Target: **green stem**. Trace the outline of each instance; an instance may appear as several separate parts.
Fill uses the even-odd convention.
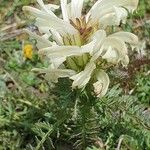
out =
[[[86,122],[88,118],[87,115],[88,111],[87,110],[87,106],[84,104],[81,111],[82,123],[82,144],[83,142],[82,146],[83,144],[83,149],[85,149],[87,144],[87,140],[86,135],[87,134],[86,131],[87,133]],[[89,109],[89,111],[90,111],[90,110]]]
[[[88,142],[88,139],[87,139],[89,135],[88,132],[90,131],[90,127],[94,126],[93,125],[93,122],[90,121],[89,123],[89,120],[93,119],[92,110],[91,112],[92,108],[92,104],[93,105],[91,101],[92,100],[94,100],[92,96],[89,95],[90,92],[87,92],[86,90],[77,94],[80,94],[79,99],[79,107],[81,108],[79,108],[81,116],[81,128],[82,138],[81,136],[82,144],[82,149],[85,150],[87,146]]]

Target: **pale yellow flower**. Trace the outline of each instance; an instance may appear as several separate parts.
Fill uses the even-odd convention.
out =
[[[49,4],[45,5],[42,0],[37,0],[39,5],[39,9],[28,6],[23,7],[24,11],[28,12],[36,18],[35,23],[39,30],[42,36],[36,35],[36,34],[26,30],[33,38],[37,39],[37,46],[39,50],[39,54],[46,57],[49,61],[50,64],[48,68],[38,69],[33,69],[42,73],[46,73],[49,78],[53,81],[58,81],[58,78],[69,77],[73,82],[72,87],[75,88],[75,87],[82,88],[89,82],[91,78],[95,80],[93,86],[97,96],[101,97],[105,95],[107,91],[109,84],[109,78],[104,69],[105,61],[109,64],[116,64],[120,63],[124,66],[128,65],[129,61],[128,54],[128,49],[126,43],[128,43],[132,46],[136,45],[138,41],[137,37],[133,33],[125,32],[121,31],[113,34],[106,34],[105,27],[112,26],[119,26],[120,22],[125,23],[127,18],[128,12],[132,12],[136,9],[138,4],[138,0],[98,0],[86,15],[82,15],[82,9],[84,0],[72,0],[69,4],[67,0],[60,0],[60,2],[62,13],[62,20],[55,15],[54,10],[59,8],[59,6]],[[53,41],[48,40],[51,38]]]

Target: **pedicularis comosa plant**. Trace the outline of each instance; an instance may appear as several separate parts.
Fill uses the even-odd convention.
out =
[[[137,45],[138,41],[137,36],[129,32],[123,32],[119,26],[121,23],[125,23],[128,13],[133,13],[136,9],[138,4],[138,0],[98,0],[89,11],[87,14],[82,14],[82,11],[84,0],[73,0],[69,3],[65,0],[60,0],[60,5],[62,12],[62,18],[58,18],[54,13],[56,9],[59,9],[59,6],[51,4],[44,4],[42,0],[37,0],[39,7],[37,8],[26,6],[22,7],[24,11],[29,13],[35,17],[35,24],[38,28],[40,34],[34,33],[28,30],[25,30],[30,36],[37,40],[37,47],[39,50],[39,56],[44,60],[48,60],[49,66],[45,68],[37,68],[33,69],[33,70],[43,74],[44,73],[46,78],[53,82],[58,82],[58,78],[69,78],[72,82],[72,86],[71,88],[77,92],[78,101],[80,101],[82,110],[85,109],[87,113],[92,109],[93,102],[99,99],[99,100],[107,93],[110,81],[107,71],[116,65],[120,64],[125,67],[129,64],[128,49],[129,44],[133,48]],[[118,32],[113,33],[108,29],[113,26],[118,27]],[[84,113],[81,117],[85,117],[86,113]],[[81,95],[86,92],[86,96]]]

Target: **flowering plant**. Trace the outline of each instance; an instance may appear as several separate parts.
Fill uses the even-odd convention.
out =
[[[58,78],[68,77],[73,81],[72,88],[84,88],[89,82],[93,84],[93,88],[95,93],[97,97],[101,97],[105,95],[108,89],[109,83],[109,78],[106,72],[108,68],[117,64],[120,63],[124,66],[127,66],[129,62],[127,46],[126,43],[128,43],[132,46],[136,46],[138,39],[133,33],[121,31],[111,34],[106,31],[109,26],[119,26],[121,22],[125,23],[128,13],[128,12],[132,12],[136,9],[138,4],[138,0],[98,0],[86,15],[82,15],[82,9],[84,0],[73,0],[69,3],[65,0],[60,0],[63,20],[59,18],[54,14],[54,10],[59,8],[59,6],[50,4],[45,5],[42,0],[37,0],[39,5],[39,9],[28,6],[24,6],[23,9],[25,11],[36,17],[36,22],[35,24],[38,28],[41,34],[38,35],[27,30],[25,31],[37,40],[37,46],[39,50],[39,54],[44,58],[46,58],[49,62],[49,68],[37,68],[33,70],[38,71],[41,73],[46,73],[46,77],[48,77],[51,81],[56,82],[58,81]],[[49,40],[51,37],[52,41]]]

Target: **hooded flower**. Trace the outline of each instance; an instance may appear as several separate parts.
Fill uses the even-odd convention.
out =
[[[62,19],[57,17],[54,12],[54,10],[59,8],[59,6],[49,4],[45,5],[42,0],[37,0],[38,4],[38,8],[34,8],[29,6],[23,6],[23,11],[28,12],[35,17],[35,25],[39,28],[40,36],[27,30],[24,30],[32,37],[37,40],[37,46],[39,50],[39,55],[40,55],[48,59],[50,63],[48,68],[36,69],[33,70],[38,71],[41,73],[46,73],[46,75],[51,81],[57,82],[59,78],[65,77],[69,77],[73,81],[72,88],[77,88],[75,87],[81,88],[85,87],[88,82],[94,81],[93,85],[95,93],[98,97],[102,97],[106,94],[109,84],[109,78],[104,69],[111,64],[116,64],[120,63],[125,66],[129,64],[128,52],[126,43],[131,44],[131,46],[135,46],[138,41],[137,37],[132,33],[120,31],[112,34],[108,34],[105,29],[110,26],[118,26],[121,22],[125,23],[128,13],[128,12],[132,12],[136,9],[138,4],[138,0],[98,0],[93,6],[89,12],[85,15],[82,14],[82,9],[84,0],[72,0],[69,4],[67,0],[60,0],[60,2],[62,13]]]

